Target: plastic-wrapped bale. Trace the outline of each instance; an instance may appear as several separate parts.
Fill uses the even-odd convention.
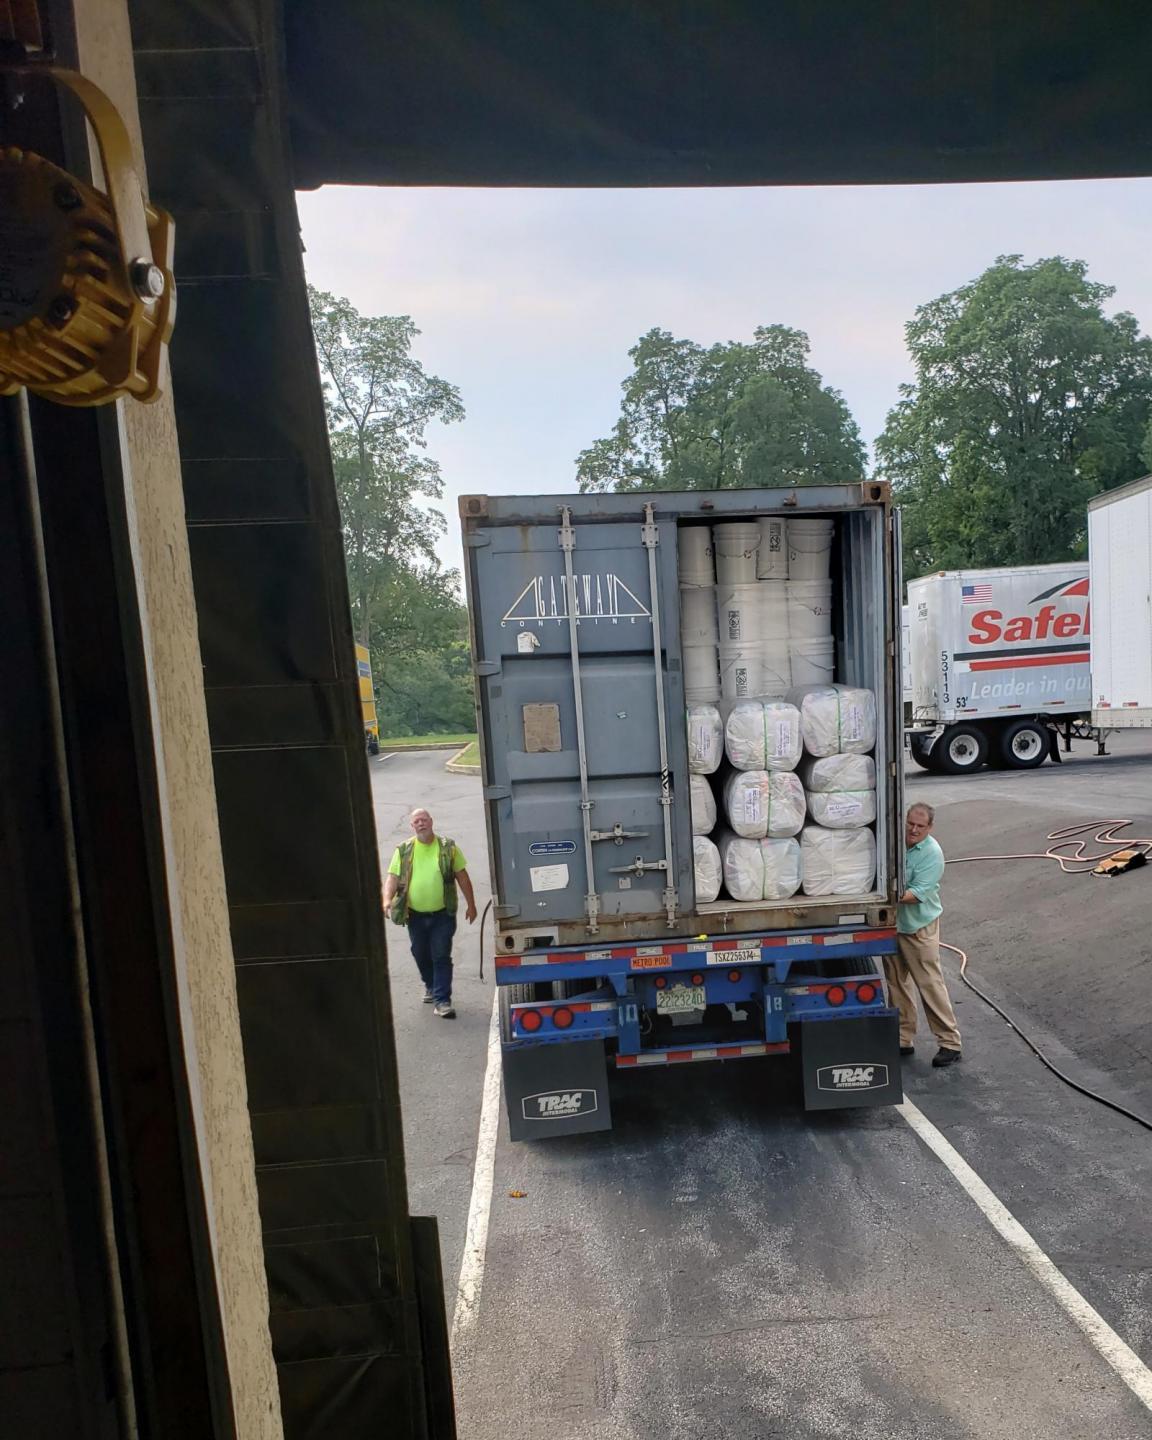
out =
[[[690,778],[690,805],[693,834],[698,836],[710,834],[717,824],[717,809],[715,799],[710,782],[706,775],[692,774]]]
[[[702,835],[694,835],[693,842],[696,899],[698,903],[709,903],[718,899],[723,877],[723,873],[720,853],[713,841]]]
[[[802,762],[799,772],[807,793],[809,815],[819,825],[833,829],[856,829],[870,824],[876,819],[875,788],[875,763],[869,755],[840,754],[818,759],[809,759]]]
[[[718,846],[727,892],[733,900],[744,902],[785,900],[795,894],[802,883],[800,844],[794,838],[762,839],[745,838],[726,831],[718,837]]]
[[[800,714],[796,707],[784,701],[763,701],[747,700],[734,705],[728,716],[724,732],[724,747],[729,760],[737,769],[746,770],[793,771],[796,767],[803,752],[800,724]]]
[[[876,859],[875,837],[871,829],[833,830],[814,824],[804,826],[800,839],[802,856],[803,892],[809,896],[859,896],[871,893],[875,887]]]
[[[698,704],[687,707],[687,729],[689,769],[693,775],[705,775],[713,773],[718,767],[724,755],[724,724],[719,711],[713,704]]]
[[[737,835],[747,838],[783,838],[798,834],[806,819],[806,799],[800,779],[792,772],[733,771],[724,785],[724,811],[727,822]]]
[[[870,690],[842,685],[803,687],[790,692],[788,698],[800,711],[802,740],[808,753],[816,757],[825,757],[837,754],[866,754],[874,749],[876,740],[876,709],[874,693]]]

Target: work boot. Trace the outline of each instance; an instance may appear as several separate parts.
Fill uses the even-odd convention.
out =
[[[899,1052],[902,1057],[912,1056],[915,1052],[915,1047],[911,1044],[901,1044],[899,1048]]]
[[[963,1053],[959,1050],[941,1047],[932,1061],[933,1068],[943,1068],[961,1061]]]

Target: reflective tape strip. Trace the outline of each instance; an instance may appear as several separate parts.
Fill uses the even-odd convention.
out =
[[[789,1053],[790,1045],[786,1042],[773,1044],[760,1043],[732,1046],[708,1047],[692,1050],[633,1055],[617,1055],[616,1060],[617,1068],[638,1067],[718,1059],[723,1060]]]
[[[626,961],[635,969],[653,968],[653,962],[676,956],[693,955],[724,955],[731,951],[755,949],[768,950],[784,947],[861,944],[876,940],[892,940],[896,935],[895,927],[851,932],[810,933],[743,939],[739,937],[708,942],[677,942],[641,947],[622,947],[618,949],[579,953],[550,952],[539,954],[531,952],[516,956],[500,955],[495,958],[495,968],[560,964],[581,964],[604,960]]]

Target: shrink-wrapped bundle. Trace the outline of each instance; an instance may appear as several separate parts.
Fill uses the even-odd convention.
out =
[[[871,829],[833,830],[814,824],[804,826],[800,839],[802,858],[803,890],[807,896],[858,896],[871,893],[874,888],[876,867],[875,837]]]
[[[724,754],[724,724],[717,706],[709,704],[696,704],[687,706],[687,729],[689,769],[693,775],[705,775],[713,773],[718,767]]]
[[[724,814],[728,824],[737,835],[748,838],[782,838],[796,835],[803,826],[806,813],[806,801],[803,787],[794,772],[732,771],[724,785]]]
[[[800,727],[800,714],[796,707],[784,701],[772,700],[761,701],[747,700],[732,706],[724,730],[724,746],[729,760],[738,770],[795,770],[803,751]]]
[[[698,903],[710,903],[718,898],[722,881],[722,864],[717,846],[704,835],[694,835],[693,840],[696,899]]]
[[[876,737],[876,710],[874,693],[870,690],[843,685],[800,687],[790,692],[788,699],[800,709],[802,741],[809,754],[816,757],[825,757],[837,754],[866,754],[874,749]]]
[[[875,790],[862,790],[858,791],[822,792],[808,792],[808,809],[810,817],[817,825],[836,830],[858,829],[872,824],[876,817]]]
[[[690,778],[690,805],[693,834],[699,836],[710,834],[717,824],[717,808],[711,785],[707,777],[703,775],[693,774]]]
[[[807,791],[809,815],[818,825],[833,829],[852,829],[871,824],[876,818],[875,789],[875,763],[869,755],[839,754],[819,759],[807,759],[801,763],[799,773]]]
[[[727,893],[734,900],[743,902],[784,900],[795,894],[801,883],[801,853],[799,844],[794,838],[756,839],[740,837],[729,831],[722,831],[717,841]]]

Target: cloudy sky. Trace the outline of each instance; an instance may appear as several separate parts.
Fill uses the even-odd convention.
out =
[[[429,450],[443,465],[449,530],[441,551],[445,565],[460,564],[455,497],[470,493],[549,493],[573,490],[576,453],[609,431],[619,412],[619,386],[629,367],[626,350],[655,325],[702,343],[749,338],[756,324],[782,323],[808,332],[813,366],[844,395],[869,445],[879,433],[901,382],[911,377],[902,330],[917,305],[972,279],[1001,253],[1022,253],[1027,260],[1058,254],[1087,261],[1092,278],[1116,287],[1112,308],[1132,310],[1146,332],[1152,327],[1152,180],[918,187],[636,191],[325,189],[298,197],[311,283],[345,296],[363,313],[409,313],[422,331],[415,350],[427,368],[458,385],[468,414],[464,423],[430,430]]]

